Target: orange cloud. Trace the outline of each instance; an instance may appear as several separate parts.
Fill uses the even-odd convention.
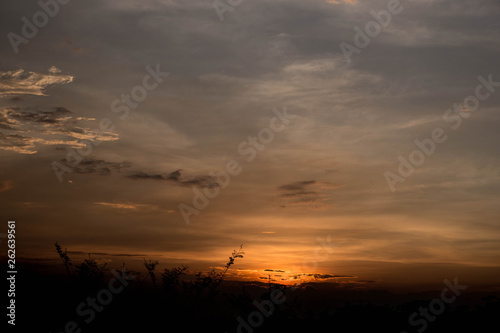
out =
[[[0,96],[4,95],[23,94],[41,96],[47,96],[44,92],[47,87],[57,84],[65,84],[70,83],[74,80],[74,76],[62,74],[62,71],[53,66],[48,70],[48,74],[45,74],[33,72],[26,72],[22,69],[18,69],[13,71],[0,72]]]
[[[106,206],[118,209],[130,209],[135,210],[139,208],[148,208],[157,207],[155,206],[145,204],[125,203],[118,203],[98,202],[94,202],[94,204],[99,205]]]

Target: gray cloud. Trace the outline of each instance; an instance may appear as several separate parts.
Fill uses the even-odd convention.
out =
[[[181,169],[180,169],[166,175],[158,174],[150,174],[139,171],[126,177],[136,180],[156,180],[169,181],[176,184],[189,187],[192,186],[213,188],[214,187],[218,187],[219,185],[214,177],[208,176],[197,176],[189,178],[183,178],[181,175]]]
[[[312,209],[325,208],[329,206],[328,202],[329,192],[342,186],[333,184],[326,182],[321,182],[313,180],[306,181],[301,181],[279,186],[278,190],[286,192],[278,195],[277,204],[284,208],[289,207],[289,208]]]
[[[169,178],[159,174],[148,174],[139,171],[133,174],[126,176],[128,177],[135,180],[166,180]]]
[[[218,187],[219,185],[214,177],[203,175],[185,178],[181,174],[182,169],[166,174],[146,173],[142,171],[134,171],[126,175],[124,177],[138,181],[143,180],[149,180],[166,181],[180,186],[189,187],[193,186],[213,188],[214,187]],[[120,173],[125,169],[129,169],[133,167],[133,163],[125,161],[119,162],[113,162],[100,159],[85,158],[73,168],[73,171],[80,174],[95,174],[105,176],[111,175],[114,171]],[[65,158],[60,161],[66,164],[71,164]]]
[[[120,171],[125,168],[129,168],[132,164],[128,162],[111,162],[102,160],[92,159],[85,159],[80,162],[73,170],[78,173],[83,174],[91,174],[106,175],[110,175],[114,171]],[[67,162],[64,158],[63,162]]]
[[[307,185],[311,185],[316,183],[316,181],[312,180],[308,181],[305,181],[297,182],[285,185],[279,186],[279,190],[294,191],[303,192],[305,188]]]

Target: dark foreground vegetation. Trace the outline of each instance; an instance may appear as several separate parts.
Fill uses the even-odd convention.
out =
[[[144,260],[144,273],[133,278],[125,267],[112,268],[99,264],[91,257],[79,263],[73,263],[65,250],[56,244],[56,249],[64,267],[65,275],[43,274],[37,265],[25,265],[19,272],[17,303],[16,329],[20,331],[53,332],[170,332],[174,331],[193,332],[328,332],[436,332],[486,332],[498,326],[498,317],[500,313],[500,300],[497,293],[468,290],[467,294],[448,305],[444,311],[437,316],[413,326],[409,322],[409,317],[420,308],[428,308],[431,301],[441,291],[400,295],[381,290],[359,290],[332,283],[311,283],[294,287],[265,283],[247,283],[224,280],[226,273],[238,258],[244,257],[241,249],[233,252],[223,271],[196,274],[192,276],[186,275],[187,267],[183,266],[157,271],[158,261]]]

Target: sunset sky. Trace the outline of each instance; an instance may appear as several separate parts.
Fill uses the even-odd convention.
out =
[[[242,244],[246,255],[232,266],[232,278],[257,279],[272,274],[273,279],[288,282],[299,274],[327,274],[331,281],[388,284],[439,284],[456,276],[473,285],[492,284],[500,279],[500,191],[499,124],[500,82],[479,89],[487,96],[475,111],[459,106],[461,124],[442,119],[447,111],[474,94],[483,80],[500,81],[500,2],[477,0],[427,0],[401,1],[401,10],[377,36],[347,60],[339,45],[344,42],[354,46],[355,28],[374,20],[369,11],[385,10],[389,1],[245,0],[219,17],[212,0],[70,1],[16,51],[7,37],[10,32],[22,36],[23,16],[32,22],[34,14],[42,9],[35,1],[4,0],[1,5],[0,80],[0,212],[5,228],[8,220],[17,220],[18,259],[56,263],[54,241],[80,254],[89,252],[119,268],[124,261],[136,266],[143,258],[160,260],[161,269],[187,263],[193,271],[223,266],[231,252]],[[435,128],[441,128],[448,140],[435,144],[435,152],[392,190],[385,172],[398,175],[399,155],[408,160],[418,141],[430,139]],[[180,203],[193,207],[195,192],[219,193],[187,223],[179,208]],[[212,175],[226,169],[228,162],[239,170],[225,187]],[[252,137],[260,136],[261,140],[253,160],[249,161]],[[144,99],[136,103],[121,99],[133,92]],[[58,178],[53,165],[72,169]],[[68,165],[75,156],[84,156],[72,167]]]

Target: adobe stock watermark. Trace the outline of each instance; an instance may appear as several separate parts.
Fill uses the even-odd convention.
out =
[[[443,143],[447,141],[448,137],[444,129],[440,127],[436,127],[430,132],[430,137],[422,140],[415,139],[414,142],[418,149],[413,150],[408,156],[408,160],[401,155],[398,156],[399,164],[397,170],[397,174],[390,171],[385,171],[384,176],[387,184],[392,192],[394,193],[396,184],[402,183],[415,172],[416,168],[420,166],[425,162],[426,158],[431,156],[435,153],[437,144]],[[491,73],[486,80],[483,76],[477,77],[480,83],[475,87],[474,95],[470,95],[466,97],[461,104],[454,103],[452,107],[444,112],[442,118],[447,123],[452,123],[451,127],[454,131],[460,128],[462,124],[462,119],[466,119],[470,117],[473,112],[477,111],[480,105],[480,101],[485,101],[495,92],[495,88],[500,87],[500,82],[494,82]]]
[[[446,304],[452,304],[461,294],[461,290],[467,289],[467,285],[459,285],[457,276],[456,278],[455,276],[453,284],[446,279],[442,282],[447,286],[441,290],[440,298],[433,299],[426,308],[420,307],[418,313],[416,312],[412,313],[409,318],[409,324],[414,327],[419,327],[416,332],[421,333],[427,329],[429,322],[434,322],[438,316],[444,312],[446,308]],[[400,333],[408,333],[407,331],[403,331]]]
[[[214,8],[221,22],[224,21],[224,13],[230,11],[228,12],[233,12],[235,8],[239,6],[244,0],[214,0],[213,5]]]
[[[194,195],[192,202],[193,207],[185,203],[181,203],[177,206],[186,224],[190,225],[190,219],[192,215],[197,215],[209,205],[211,199],[216,198],[220,193],[220,188],[224,189],[228,186],[231,180],[231,176],[238,176],[243,170],[242,165],[234,159],[227,162],[224,169],[216,172],[209,172],[209,175],[216,180],[219,186],[209,187],[203,188],[203,192],[196,187],[192,187]],[[240,156],[247,156],[245,160],[249,163],[253,161],[257,156],[259,152],[263,151],[274,139],[275,133],[283,131],[290,122],[296,116],[288,114],[286,106],[280,111],[274,107],[272,112],[276,115],[270,119],[268,127],[261,128],[256,136],[250,136],[239,144],[237,150]]]
[[[372,10],[369,12],[374,19],[366,23],[363,31],[358,26],[354,26],[355,35],[353,38],[353,45],[346,42],[341,42],[339,46],[347,62],[350,63],[353,53],[360,54],[362,49],[363,49],[370,45],[371,39],[376,37],[381,33],[382,29],[388,26],[392,20],[392,16],[400,14],[404,10],[400,0],[389,0],[387,4],[387,10],[382,10],[378,11]],[[413,0],[405,0],[410,2]]]
[[[149,66],[145,68],[147,73],[143,78],[141,84],[136,86],[131,89],[130,94],[123,93],[111,103],[110,108],[113,113],[120,114],[119,119],[124,121],[129,115],[131,109],[135,109],[148,97],[148,92],[157,88],[170,73],[160,71],[160,64],[156,64],[155,70]],[[70,173],[82,162],[84,158],[91,155],[94,146],[98,146],[103,142],[102,135],[92,140],[83,140],[77,141],[86,147],[76,149],[72,148],[67,148],[67,154],[65,159],[66,163],[62,163],[58,161],[53,161],[51,165],[59,181],[62,182],[64,173]],[[109,131],[113,131],[115,127],[112,120],[108,118],[104,118],[99,121],[99,130],[103,133]]]
[[[7,36],[16,55],[19,53],[19,46],[22,44],[26,44],[38,34],[39,30],[47,25],[49,21],[49,18],[54,18],[59,13],[60,5],[67,5],[71,0],[41,0],[37,2],[41,9],[33,14],[31,21],[24,15],[21,19],[23,24],[21,30],[21,35],[12,32],[8,32]]]

